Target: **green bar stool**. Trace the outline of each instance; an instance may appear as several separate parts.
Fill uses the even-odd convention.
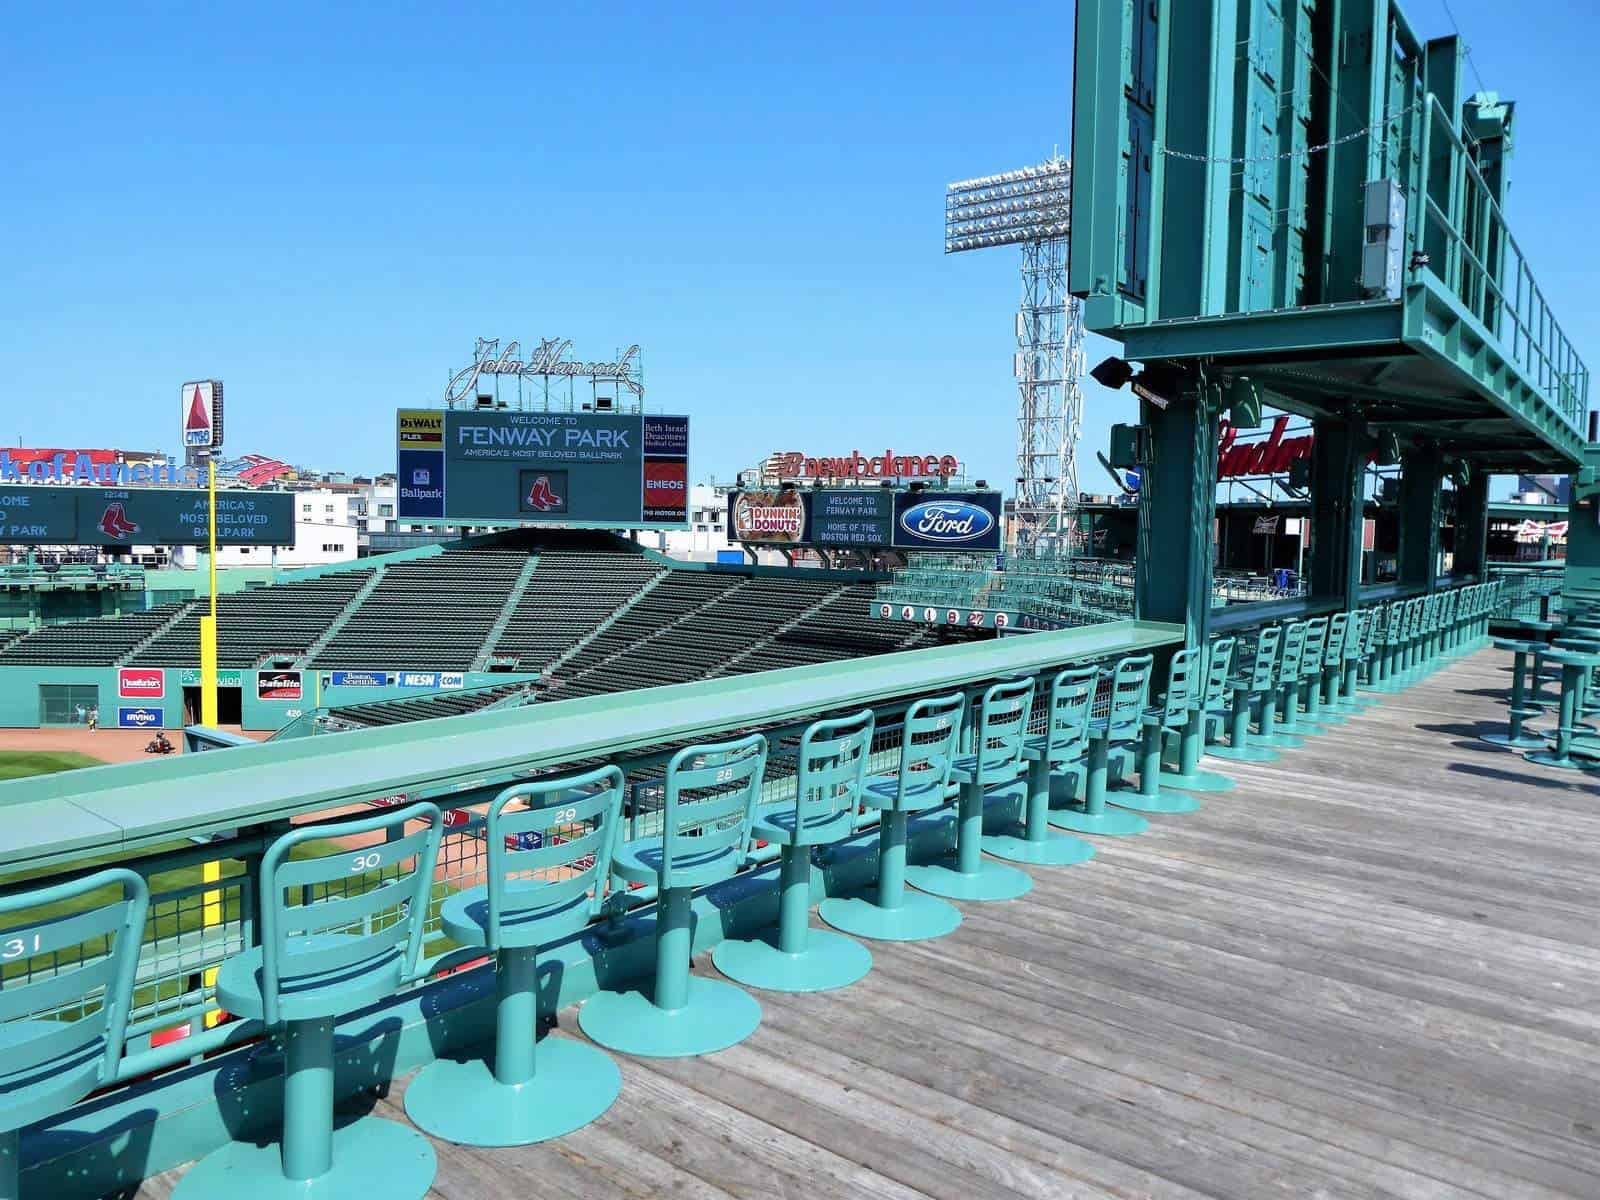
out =
[[[255,1200],[262,1197],[356,1197],[371,1189],[389,1200],[420,1200],[430,1189],[437,1169],[434,1151],[426,1136],[398,1122],[368,1116],[334,1129],[334,1018],[389,997],[415,977],[442,829],[440,810],[427,802],[356,821],[299,827],[274,841],[261,865],[260,946],[227,960],[218,971],[215,994],[226,1011],[274,1027],[282,1043],[285,1066],[281,1147],[235,1141],[200,1160],[183,1176],[173,1194],[179,1200]],[[332,854],[296,858],[294,851],[328,839],[347,843]],[[349,839],[389,838],[348,849]],[[419,821],[425,828],[408,834],[405,827]]]
[[[1197,706],[1204,656],[1202,648],[1190,647],[1174,653],[1169,662],[1167,686],[1160,704],[1147,706],[1141,714],[1137,786],[1123,784],[1111,791],[1107,798],[1110,804],[1138,812],[1170,814],[1196,811],[1201,804],[1191,796],[1161,790],[1161,764],[1165,735],[1185,728]]]
[[[1180,734],[1177,770],[1161,770],[1159,783],[1180,791],[1218,793],[1232,790],[1235,785],[1231,778],[1199,767],[1199,761],[1205,750],[1208,724],[1220,720],[1226,709],[1225,699],[1232,668],[1235,645],[1233,637],[1214,640],[1204,655],[1205,664],[1203,676],[1197,683],[1189,717]]]
[[[1276,721],[1276,661],[1280,646],[1282,627],[1270,624],[1258,632],[1251,668],[1230,677],[1228,684],[1232,697],[1228,715],[1228,745],[1208,747],[1208,753],[1226,760],[1265,763],[1276,761],[1280,756],[1265,745],[1254,744],[1250,728],[1253,707],[1258,710],[1258,727],[1263,739],[1272,737]]]
[[[1347,632],[1340,690],[1341,711],[1353,714],[1366,710],[1375,703],[1373,699],[1361,693],[1359,685],[1363,668],[1372,659],[1377,619],[1375,609],[1367,608],[1351,613]]]
[[[908,816],[944,805],[948,800],[951,770],[967,704],[961,692],[944,696],[922,699],[913,703],[903,719],[900,764],[895,774],[868,776],[862,791],[863,804],[880,810],[879,841],[879,875],[877,887],[856,897],[829,897],[818,906],[819,915],[826,923],[846,933],[875,940],[912,941],[941,937],[960,925],[961,911],[944,900],[906,888]]]
[[[621,1090],[621,1075],[611,1058],[584,1042],[550,1036],[538,1041],[537,953],[540,947],[580,933],[598,913],[610,875],[625,783],[620,769],[611,765],[571,777],[546,779],[505,789],[487,811],[487,884],[451,895],[440,910],[443,930],[455,943],[489,949],[496,955],[496,1030],[492,1061],[476,1056],[464,1061],[439,1059],[423,1069],[406,1088],[405,1108],[412,1121],[429,1134],[455,1143],[480,1146],[526,1145],[564,1135],[588,1124],[609,1109]]]
[[[683,748],[669,760],[664,786],[661,841],[636,839],[616,847],[612,872],[627,882],[657,885],[656,962],[653,996],[639,990],[600,992],[579,1008],[579,1026],[593,1041],[616,1051],[645,1057],[687,1057],[724,1049],[749,1037],[760,1023],[761,1009],[754,996],[723,980],[691,975],[693,889],[730,879],[747,859],[754,810],[765,776],[767,741],[755,732],[744,738]]]
[[[5,981],[0,993],[0,1200],[19,1200],[21,1172],[21,1128],[61,1112],[112,1080],[120,1063],[148,907],[148,888],[141,876],[125,869],[109,869],[68,882],[0,897],[0,969]],[[72,912],[93,897],[94,907]]]
[[[1563,671],[1558,722],[1553,744],[1549,749],[1526,752],[1524,756],[1530,761],[1547,766],[1570,769],[1585,769],[1595,765],[1592,758],[1581,758],[1572,752],[1579,731],[1578,718],[1587,677],[1600,663],[1600,654],[1578,649],[1549,649],[1544,656],[1546,660],[1558,663]]]
[[[1300,719],[1299,707],[1308,629],[1308,621],[1292,622],[1285,628],[1279,660],[1277,676],[1280,710],[1275,740],[1267,743],[1277,748],[1298,747],[1304,744],[1302,735],[1317,732]]]
[[[1089,759],[1084,784],[1084,800],[1080,803],[1068,802],[1051,813],[1051,825],[1074,832],[1126,837],[1148,830],[1148,821],[1136,813],[1106,806],[1110,748],[1132,745],[1140,736],[1142,714],[1147,706],[1153,657],[1147,654],[1121,659],[1109,674],[1110,688],[1106,717],[1090,717],[1088,728]]]
[[[1493,644],[1499,648],[1513,653],[1512,681],[1509,700],[1507,733],[1480,734],[1480,741],[1513,749],[1542,749],[1547,745],[1546,738],[1523,730],[1527,720],[1542,714],[1542,707],[1528,705],[1526,697],[1527,662],[1546,648],[1543,643],[1496,637]]]
[[[1049,690],[1045,733],[1026,738],[1022,753],[1028,764],[1026,810],[1022,822],[1010,822],[983,837],[984,852],[1004,860],[1037,865],[1070,866],[1089,860],[1095,853],[1093,846],[1082,839],[1054,831],[1049,824],[1053,783],[1058,774],[1071,782],[1073,795],[1082,757],[1087,750],[1086,732],[1100,672],[1094,666],[1064,669],[1053,677]]]
[[[712,961],[724,975],[747,986],[785,992],[816,992],[842,988],[866,976],[872,965],[871,953],[864,945],[840,933],[810,926],[812,848],[837,844],[853,834],[855,818],[860,806],[875,724],[871,709],[863,709],[850,716],[813,722],[803,733],[798,750],[795,799],[759,807],[754,818],[754,837],[780,846],[779,915],[777,927],[751,940],[724,940],[713,949]]]
[[[1345,650],[1351,627],[1351,613],[1336,613],[1329,616],[1320,677],[1313,681],[1313,689],[1320,688],[1322,694],[1320,720],[1325,725],[1347,723],[1348,709],[1342,701],[1341,688],[1345,666]]]
[[[1327,617],[1317,617],[1308,621],[1306,639],[1302,657],[1302,670],[1300,687],[1301,699],[1300,723],[1313,733],[1325,732],[1327,726],[1336,722],[1322,712],[1322,684],[1328,636],[1329,622]]]
[[[1389,690],[1389,682],[1394,670],[1398,639],[1398,607],[1395,603],[1382,602],[1375,606],[1373,621],[1375,626],[1373,655],[1369,665],[1365,686],[1371,692],[1385,692]]]
[[[1016,899],[1032,889],[1033,879],[1019,868],[982,858],[985,809],[988,804],[1026,802],[1028,765],[1023,753],[1034,695],[1033,679],[1003,681],[989,686],[982,694],[973,728],[974,753],[957,757],[952,767],[952,779],[961,785],[957,807],[955,852],[933,863],[908,868],[907,877],[912,886],[938,896],[976,901]]]

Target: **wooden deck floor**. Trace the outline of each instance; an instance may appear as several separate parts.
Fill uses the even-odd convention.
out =
[[[543,1197],[1009,1198],[1014,1197],[1600,1197],[1600,779],[1542,769],[1468,738],[1501,717],[1505,657],[1486,650],[1267,766],[1226,765],[1241,786],[1132,840],[1102,840],[1097,860],[1072,869],[1035,870],[1036,891],[1016,904],[965,906],[967,921],[951,938],[918,946],[874,945],[875,970],[849,991],[805,998],[762,994],[766,1022],[744,1046],[694,1061],[623,1061],[623,1098],[599,1123],[560,1141],[521,1150],[469,1150],[440,1143],[437,1198]],[[380,1109],[402,1121],[402,1082]],[[165,1195],[166,1177],[141,1194]]]

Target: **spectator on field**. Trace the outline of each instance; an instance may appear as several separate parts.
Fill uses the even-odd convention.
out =
[[[76,706],[76,720],[78,724],[83,724],[86,722],[87,712],[86,707],[81,703]]]
[[[87,716],[89,732],[97,731],[99,718],[98,706],[89,708]]]

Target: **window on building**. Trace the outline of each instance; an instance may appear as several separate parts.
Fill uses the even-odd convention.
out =
[[[324,543],[321,550],[326,553],[339,553],[344,551],[344,545],[341,543]]]
[[[394,517],[394,505],[386,503],[380,503],[378,507],[378,515],[381,517]]]
[[[304,513],[310,513],[312,508],[311,503],[303,503],[300,510]]]

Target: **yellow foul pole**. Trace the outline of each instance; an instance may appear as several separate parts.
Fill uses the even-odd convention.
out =
[[[216,472],[214,457],[208,454],[208,544],[209,614],[201,618],[202,725],[215,728],[219,718],[217,652]],[[208,929],[222,924],[223,916],[222,894],[221,890],[208,890],[203,893],[203,926]],[[206,883],[220,882],[221,862],[210,861],[202,864],[202,881]],[[217,1024],[222,1014],[213,1008],[205,1014],[204,1023],[208,1029]],[[204,983],[209,987],[215,986],[216,967],[205,971]]]

